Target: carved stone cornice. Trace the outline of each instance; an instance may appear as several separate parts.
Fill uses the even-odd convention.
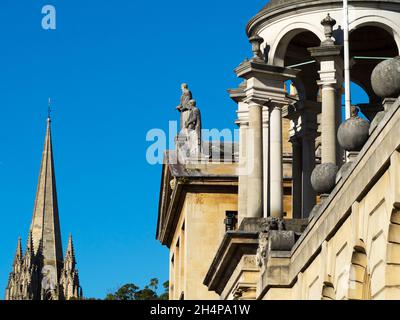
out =
[[[254,104],[261,106],[270,105],[274,106],[277,105],[287,105],[292,100],[288,98],[284,85],[285,80],[295,79],[300,70],[274,66],[258,61],[243,61],[235,70],[237,76],[246,80],[246,87],[244,90],[246,97],[243,101],[249,104],[249,105]]]

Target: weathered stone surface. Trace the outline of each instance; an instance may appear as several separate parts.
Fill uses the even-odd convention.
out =
[[[338,183],[346,174],[352,165],[354,163],[351,161],[347,162],[340,168],[340,169],[336,177],[336,183]]]
[[[392,98],[396,97],[400,95],[400,58],[399,56],[392,59],[386,60],[377,65],[372,74],[371,78],[371,82],[374,92],[379,96],[385,98]]]
[[[275,251],[290,251],[293,246],[294,246],[295,242],[295,233],[292,231],[278,231],[274,230],[269,232],[269,240],[270,250]]]
[[[385,114],[385,111],[382,111],[377,113],[370,125],[369,134],[370,136],[372,133],[377,127],[383,118]]]
[[[360,151],[369,137],[369,131],[370,125],[368,121],[357,116],[356,117],[352,117],[347,120],[341,124],[338,130],[338,134],[337,135],[339,144],[344,150],[349,151]]]
[[[311,182],[314,189],[317,193],[322,194],[326,194],[331,192],[335,186],[336,182],[336,176],[338,171],[338,167],[332,163],[325,163],[317,166],[314,170],[311,177]]]

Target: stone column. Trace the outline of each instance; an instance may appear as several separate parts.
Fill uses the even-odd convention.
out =
[[[249,118],[248,141],[248,160],[247,158],[248,166],[248,184],[249,188],[247,194],[247,217],[254,218],[259,218],[263,217],[263,142],[262,119],[262,106],[254,101],[249,101]]]
[[[339,164],[341,157],[339,150],[339,146],[336,137],[336,133],[341,121],[340,117],[341,113],[341,100],[343,76],[343,61],[341,57],[341,50],[343,46],[339,45],[335,45],[335,41],[332,37],[333,33],[333,28],[336,24],[336,20],[328,14],[326,18],[321,21],[321,24],[324,28],[326,39],[322,41],[320,47],[309,48],[310,53],[320,63],[320,81],[317,82],[321,87],[322,117],[321,118],[321,160],[322,164],[331,164],[335,165]]]
[[[302,182],[303,186],[302,195],[302,218],[308,218],[309,215],[316,203],[316,194],[311,184],[311,176],[315,166],[316,158],[315,151],[316,129],[315,132],[307,132],[303,135],[302,144],[302,163],[303,169]]]
[[[263,198],[264,206],[263,215],[266,219],[269,215],[269,160],[269,108],[265,105],[262,112],[263,114],[263,179]]]
[[[316,195],[311,183],[311,175],[315,167],[316,157],[315,142],[317,135],[317,114],[320,113],[320,104],[314,101],[307,100],[303,100],[296,104],[294,109],[286,116],[291,119],[290,140],[292,144],[293,156],[292,174],[293,182],[293,218],[307,218],[315,205],[316,201]]]
[[[246,87],[246,82],[242,82],[238,88],[228,90],[231,98],[233,100],[238,104],[237,114],[238,118],[236,122],[239,128],[239,164],[237,172],[239,181],[238,188],[238,224],[240,225],[243,219],[247,217],[247,195],[249,188],[248,184],[247,165],[248,167],[247,158],[247,152],[248,130],[249,126],[248,117],[248,112],[249,112],[247,103],[243,102],[246,96],[244,91]]]
[[[282,111],[281,107],[276,105],[272,107],[270,118],[270,214],[272,217],[281,218],[283,217],[283,166],[282,159],[283,155],[282,148]]]
[[[247,163],[247,133],[249,125],[247,121],[238,121],[239,129],[239,168],[238,177],[239,181],[238,192],[239,193],[238,198],[238,214],[239,226],[243,218],[247,216],[247,193],[249,188],[248,183],[248,177],[246,173]]]
[[[342,102],[342,97],[344,88],[343,88],[342,84],[344,80],[342,80],[342,76],[341,75],[337,75],[337,81],[336,100],[337,98],[336,105],[336,137],[339,128],[343,121]],[[339,168],[344,164],[345,160],[346,153],[340,145],[338,139],[336,139],[336,164]]]
[[[322,143],[321,162],[324,163],[337,163],[337,158],[336,152],[337,148],[336,137],[336,128],[337,124],[336,119],[336,89],[334,85],[330,83],[327,84],[321,81],[322,89],[321,88],[322,107],[321,130],[321,145]]]
[[[293,218],[298,219],[302,219],[302,203],[303,197],[302,193],[303,175],[302,169],[303,165],[302,163],[303,161],[302,143],[299,137],[292,137],[290,141],[291,141],[292,145],[292,181],[293,185],[292,192],[292,204]]]
[[[246,97],[244,101],[248,104],[249,114],[249,122],[247,151],[247,161],[249,170],[248,179],[248,190],[247,217],[262,217],[269,214],[281,217],[283,213],[282,158],[282,117],[281,106],[288,104],[287,94],[284,87],[284,82],[289,79],[294,79],[301,70],[288,69],[269,65],[256,57],[242,62],[235,70],[236,74],[240,77],[246,80],[246,87],[244,90]],[[267,110],[264,106],[268,106],[270,113],[269,142],[267,138],[263,143],[263,137],[268,138],[268,123],[263,122],[263,108],[264,110],[264,121]],[[271,209],[263,207],[264,192],[266,192],[265,198],[269,203]],[[263,154],[264,150],[269,150],[269,154]],[[268,167],[264,170],[264,165]],[[263,191],[263,187],[268,188]]]
[[[320,79],[318,82],[321,88],[321,164],[316,167],[312,175],[312,183],[315,191],[325,197],[332,191],[336,184],[336,176],[338,169],[338,163],[340,166],[340,154],[337,141],[337,126],[341,119],[337,119],[340,113],[337,109],[342,107],[339,103],[338,95],[341,91],[343,79],[343,60],[341,57],[341,52],[342,46],[334,45],[331,39],[321,42],[321,46],[309,49],[312,56],[320,63]]]

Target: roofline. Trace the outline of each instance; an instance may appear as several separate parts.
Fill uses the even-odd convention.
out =
[[[250,254],[256,254],[258,246],[258,241],[259,235],[258,231],[228,231],[225,235],[210,266],[210,267],[204,279],[203,284],[208,287],[209,291],[214,291],[221,295],[223,289],[243,255]]]
[[[185,179],[178,179],[177,183],[173,191],[170,203],[168,208],[160,208],[158,217],[158,221],[161,221],[161,216],[165,213],[164,229],[160,231],[158,223],[156,238],[158,240],[164,245],[170,247],[172,241],[173,235],[170,231],[175,229],[179,219],[179,215],[187,192],[199,193],[205,191],[209,193],[219,193],[224,189],[226,193],[237,193],[238,185],[238,177],[228,176],[230,177],[209,177],[205,178],[201,177],[185,177]]]
[[[325,9],[336,9],[342,7],[343,1],[337,0],[301,0],[287,3],[267,5],[248,22],[246,26],[246,33],[248,37],[255,35],[259,30],[262,27],[271,22],[288,15],[297,14],[303,11],[307,11],[311,8]],[[349,4],[356,4],[361,7],[375,7],[383,8],[387,6],[392,8],[394,4],[400,5],[400,0],[383,0],[379,1],[375,0],[349,0]]]

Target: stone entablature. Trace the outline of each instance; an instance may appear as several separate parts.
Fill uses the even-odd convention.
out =
[[[248,272],[252,273],[256,271],[257,275],[259,271],[256,262],[256,254],[259,244],[257,231],[249,231],[239,230],[237,231],[227,232],[220,246],[208,272],[204,280],[204,283],[210,291],[214,291],[221,296],[221,299],[234,299],[235,293],[234,287],[238,287],[238,284],[245,273]],[[251,270],[248,270],[248,259],[252,259],[252,266]],[[256,288],[256,281],[251,285],[248,284],[248,287]],[[246,261],[241,261],[245,258],[246,256]]]
[[[254,34],[258,34],[266,40],[270,38],[264,38],[264,34],[260,34],[260,30],[267,27],[271,29],[271,25],[281,25],[283,31],[292,22],[298,26],[308,26],[313,30],[319,30],[319,23],[325,12],[337,13],[336,16],[342,18],[341,11],[343,7],[343,1],[337,0],[321,0],[317,1],[311,0],[304,0],[302,1],[292,0],[286,1],[270,1],[264,9],[251,19],[247,25],[246,30],[249,37]],[[392,20],[390,16],[394,8],[400,4],[400,0],[388,0],[384,1],[376,0],[349,0],[349,6],[351,21],[350,30],[356,27],[353,23],[358,24],[360,16],[363,16],[370,21],[376,17],[379,22]],[[304,23],[298,24],[298,16],[303,16]],[[316,13],[318,16],[317,20],[312,19]],[[323,32],[315,33],[320,35],[323,40]],[[293,24],[292,29],[297,28]],[[340,20],[339,25],[343,25]],[[388,13],[390,15],[385,17]],[[273,42],[267,42],[270,44]]]
[[[287,12],[283,14],[277,10],[270,13],[262,13],[251,20],[248,26],[248,31],[249,35],[257,34],[264,39],[261,50],[264,51],[267,45],[268,47],[266,60],[269,64],[277,66],[285,66],[285,57],[287,46],[294,37],[300,33],[308,30],[322,41],[325,39],[324,31],[320,24],[321,20],[325,18],[327,13],[332,17],[337,20],[337,25],[334,30],[333,37],[338,39],[338,44],[342,44],[337,31],[339,26],[343,26],[342,17],[342,1],[333,1],[333,6],[331,1],[326,1],[326,5],[320,1],[305,1],[304,3],[296,4],[292,8],[288,7],[282,8]],[[399,48],[400,46],[400,24],[396,21],[400,21],[400,1],[349,1],[351,5],[349,9],[350,24],[349,28],[351,32],[363,26],[370,25],[378,26],[393,34],[394,40]]]

